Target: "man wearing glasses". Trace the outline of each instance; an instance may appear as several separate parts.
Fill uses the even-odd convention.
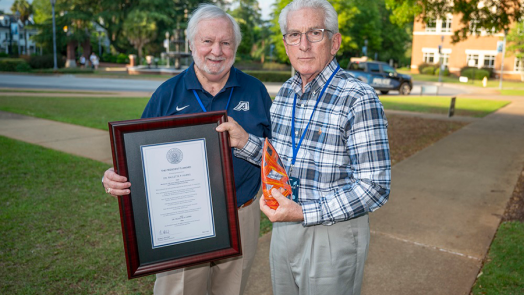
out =
[[[335,57],[341,43],[336,12],[331,4],[325,0],[295,0],[282,10],[279,21],[287,54],[297,74],[286,82],[280,90],[271,107],[272,143],[279,155],[294,186],[292,199],[287,199],[277,190],[272,191],[273,196],[280,204],[276,210],[270,209],[261,197],[260,208],[273,223],[270,257],[273,291],[274,295],[313,294],[360,294],[365,260],[367,256],[370,234],[368,214],[385,204],[389,197],[391,177],[391,168],[386,120],[383,108],[373,88],[340,69]],[[262,139],[246,132],[236,122],[229,122],[217,127],[218,132],[228,130],[235,154],[260,165]]]

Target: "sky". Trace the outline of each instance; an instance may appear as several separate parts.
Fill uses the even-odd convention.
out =
[[[268,20],[271,12],[271,5],[276,1],[274,0],[258,0],[260,7],[262,11],[262,18],[266,20]],[[14,0],[0,0],[0,10],[2,10],[7,13],[11,13],[10,11],[10,7],[11,7]],[[29,4],[30,3],[34,0],[28,0]]]

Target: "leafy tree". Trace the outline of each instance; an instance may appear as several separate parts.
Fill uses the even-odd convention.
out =
[[[241,43],[238,48],[237,54],[243,57],[251,56],[250,55],[254,46],[256,42],[256,32],[262,23],[260,10],[259,5],[257,0],[236,0],[232,3],[238,7],[233,10],[229,12],[235,19],[238,23],[242,33],[243,37]]]
[[[521,74],[522,79],[524,82],[524,68],[522,63],[524,62],[524,23],[520,22],[516,23],[507,36],[507,41],[508,43],[507,50],[514,53],[515,56],[519,59],[521,64],[519,69]]]
[[[136,9],[129,14],[124,23],[124,34],[128,39],[130,43],[134,45],[138,52],[138,60],[141,61],[143,56],[142,51],[143,48],[147,43],[156,38],[157,28],[155,19],[155,15],[145,11]]]
[[[24,24],[24,27],[25,31],[27,31],[26,24],[26,23],[31,15],[32,15],[33,11],[32,5],[25,0],[15,0],[12,5],[11,7],[11,11],[15,14],[17,12],[19,13],[19,17],[20,21]],[[25,51],[27,55],[28,50],[27,41],[27,32],[24,33],[24,34],[24,37]]]
[[[386,4],[393,12],[391,20],[398,24],[405,24],[414,20],[421,21],[425,23],[430,19],[435,18],[444,18],[448,14],[460,15],[460,21],[464,26],[455,30],[452,40],[455,43],[467,39],[469,32],[469,26],[472,21],[476,21],[476,26],[489,29],[494,28],[493,32],[498,32],[508,30],[514,22],[521,20],[524,13],[524,2],[517,0],[455,0],[443,1],[421,0],[386,0]],[[491,29],[486,31],[488,34],[492,33]]]

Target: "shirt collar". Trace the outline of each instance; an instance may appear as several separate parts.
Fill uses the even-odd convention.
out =
[[[194,67],[194,63],[193,61],[189,67],[188,66],[187,72],[184,78],[185,85],[188,90],[199,90],[204,91],[204,90],[200,82],[198,81]],[[231,67],[229,76],[227,81],[223,89],[219,93],[230,87],[236,87],[241,85],[238,79],[238,72],[235,67]]]
[[[306,85],[304,94],[310,91],[319,91],[325,84],[329,78],[336,69],[338,65],[336,58],[333,58],[332,60],[313,80]],[[298,71],[292,79],[291,83],[294,90],[298,95],[302,95],[302,80]]]

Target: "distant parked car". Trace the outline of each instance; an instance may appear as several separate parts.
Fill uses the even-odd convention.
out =
[[[347,71],[357,78],[371,86],[383,94],[387,94],[390,90],[397,90],[402,95],[409,95],[413,87],[412,79],[411,76],[397,73],[395,69],[386,63],[382,62],[373,62],[366,61],[362,62],[351,62],[348,67]]]

